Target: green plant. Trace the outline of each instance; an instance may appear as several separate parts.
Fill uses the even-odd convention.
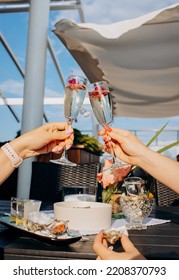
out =
[[[74,145],[83,145],[85,149],[98,155],[101,156],[104,152],[102,145],[95,137],[90,136],[87,134],[82,134],[78,129],[74,129]]]
[[[156,133],[152,138],[147,144],[146,146],[148,147],[154,140],[155,142],[155,140],[165,128],[167,126],[168,122],[161,128],[161,129],[156,132]],[[174,142],[162,148],[157,151],[159,153],[161,153],[179,144],[179,141],[175,141],[177,142]]]

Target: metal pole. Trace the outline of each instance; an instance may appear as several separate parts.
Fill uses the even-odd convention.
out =
[[[25,78],[24,89],[24,102],[22,116],[22,128],[21,132],[24,133],[33,129],[42,124],[43,116],[43,103],[45,83],[46,50],[47,46],[48,21],[49,17],[49,4],[50,0],[31,0],[30,5],[29,23],[28,40],[27,54],[26,63]],[[31,174],[32,168],[32,164],[33,158],[25,160],[21,167],[19,168],[18,179],[17,192],[17,196],[20,197],[28,198],[30,193]]]
[[[2,34],[0,32],[0,40],[2,43],[4,47],[8,53],[15,65],[19,71],[19,72],[24,79],[24,72],[19,63],[10,47]]]
[[[47,45],[52,58],[55,65],[56,69],[58,73],[62,84],[65,89],[65,83],[62,73],[58,60],[54,51],[53,52],[53,48],[51,44],[49,37],[48,40]]]
[[[79,8],[79,13],[80,19],[82,23],[85,23],[85,18],[83,10],[83,3],[82,5],[81,0],[77,0],[77,4]]]
[[[14,111],[11,107],[7,102],[6,98],[3,96],[2,92],[0,92],[0,97],[3,101],[5,106],[6,105],[10,111],[13,115],[17,122],[19,123],[20,121],[18,117]]]

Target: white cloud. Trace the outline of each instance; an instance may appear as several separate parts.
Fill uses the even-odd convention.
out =
[[[11,94],[10,98],[11,97],[22,97],[23,93],[23,89],[24,85],[23,82],[20,82],[16,80],[6,80],[0,84],[0,89],[5,97],[10,97],[7,95]],[[45,89],[45,93],[46,97],[59,97],[59,91],[53,90],[49,88],[46,87]]]
[[[79,19],[79,14],[77,10],[68,10],[64,11],[59,11],[56,15],[56,16],[51,18],[50,23],[52,30],[54,29],[54,25],[59,21],[63,19],[71,19],[75,21],[79,22],[80,18]]]
[[[47,89],[46,87],[45,92],[46,97],[59,97],[59,92],[48,88]]]
[[[10,80],[12,79],[4,81],[0,85],[0,89],[1,89],[3,93],[13,94],[14,97],[20,97],[18,96],[22,97],[23,91],[24,83],[16,80]]]
[[[107,0],[83,0],[83,5],[85,16],[86,22],[91,22],[95,23],[104,24],[115,22],[140,16],[144,14],[155,10],[160,9],[173,4],[178,3],[178,1],[176,0],[156,0],[158,1],[151,0],[147,0],[143,1],[139,0],[124,0],[126,1],[119,0],[115,0],[111,1]]]

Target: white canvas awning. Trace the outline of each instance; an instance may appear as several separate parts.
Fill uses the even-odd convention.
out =
[[[112,91],[114,107],[114,116],[120,116],[149,118],[166,117],[179,115],[179,3],[163,9],[131,20],[123,21],[108,25],[87,24],[77,24],[70,20],[61,20],[55,26],[54,32],[69,50],[83,70],[90,82],[98,81],[104,79],[108,81]]]

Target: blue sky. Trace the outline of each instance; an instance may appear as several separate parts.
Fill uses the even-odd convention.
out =
[[[165,0],[147,0],[143,1],[139,0],[117,0],[113,1],[105,0],[83,0],[83,8],[86,22],[90,22],[102,24],[106,24],[136,17],[161,8],[177,3],[179,1]],[[25,69],[28,23],[28,13],[12,13],[10,14],[0,14],[0,31],[3,35],[11,48],[23,69]],[[52,32],[55,23],[63,18],[70,18],[77,22],[80,22],[78,11],[71,11],[56,11],[50,12],[49,21],[49,37],[58,57],[58,60],[61,66],[62,72],[66,79],[71,70],[80,71],[79,67],[70,54]],[[0,89],[5,97],[23,97],[23,79],[13,64],[1,43],[0,44]],[[124,118],[118,118],[114,120],[113,125],[119,127],[127,129],[157,129],[164,125],[167,121],[170,121],[167,128],[176,130],[179,129],[179,117],[161,119],[146,119]],[[6,141],[15,137],[18,130],[20,130],[21,124],[16,121],[6,106],[0,106],[0,141]],[[50,56],[47,51],[46,82],[45,97],[63,97],[63,88]],[[63,106],[45,106],[44,109],[49,121],[53,121],[64,120],[63,111]],[[81,130],[86,130],[87,126],[91,131],[91,117],[86,118],[81,113],[75,126]],[[13,110],[21,121],[22,110],[21,106],[12,106]],[[89,113],[91,109],[89,105],[84,107]],[[141,133],[140,137],[145,140]],[[175,137],[173,133],[171,137]]]

